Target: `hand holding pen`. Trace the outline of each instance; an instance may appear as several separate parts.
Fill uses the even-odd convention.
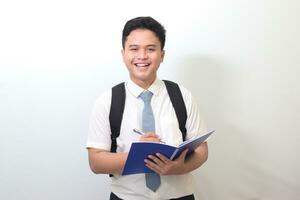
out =
[[[140,140],[141,141],[153,142],[164,143],[163,140],[162,142],[158,135],[152,132],[145,133],[137,129],[133,129],[134,132],[140,135],[141,135]]]

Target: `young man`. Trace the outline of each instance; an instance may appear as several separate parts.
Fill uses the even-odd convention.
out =
[[[138,17],[128,21],[123,29],[122,42],[123,47],[122,52],[123,60],[128,69],[130,78],[125,84],[126,97],[124,110],[119,137],[117,139],[117,153],[110,152],[111,146],[111,132],[109,118],[112,94],[111,90],[107,91],[97,99],[91,118],[87,142],[90,166],[94,173],[113,174],[111,186],[112,193],[110,199],[140,200],[155,199],[183,199],[190,200],[194,199],[194,184],[190,172],[198,168],[207,160],[208,154],[208,148],[206,142],[199,146],[191,156],[185,159],[187,151],[183,152],[180,157],[172,161],[160,154],[154,155],[149,155],[149,159],[145,160],[146,165],[156,173],[152,173],[155,177],[149,178],[144,174],[140,174],[121,176],[124,165],[132,142],[141,141],[164,142],[171,145],[178,145],[183,142],[182,134],[179,128],[177,117],[170,99],[164,82],[157,77],[157,71],[164,58],[165,30],[163,26],[151,17]],[[204,134],[206,130],[199,115],[197,107],[189,91],[180,85],[180,90],[182,94],[187,113],[186,128],[186,139]],[[142,130],[147,133],[141,135],[133,132],[134,128]],[[151,188],[149,179],[156,180],[155,189]],[[150,99],[144,100],[143,94],[150,94]]]

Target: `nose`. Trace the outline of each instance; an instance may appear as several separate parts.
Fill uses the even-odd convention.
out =
[[[138,58],[141,59],[147,59],[148,58],[148,54],[147,54],[146,50],[141,49],[138,54]]]

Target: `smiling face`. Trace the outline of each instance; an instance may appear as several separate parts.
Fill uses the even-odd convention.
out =
[[[131,80],[141,87],[146,89],[155,81],[158,68],[159,68],[160,64],[163,60],[164,55],[164,51],[161,49],[161,45],[159,40],[155,33],[147,29],[135,29],[127,36],[123,51],[122,52],[123,60],[127,67],[130,75]]]

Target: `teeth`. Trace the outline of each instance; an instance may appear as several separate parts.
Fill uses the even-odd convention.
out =
[[[138,64],[140,63],[136,64],[136,66],[141,67],[145,67],[150,65],[148,64]]]

